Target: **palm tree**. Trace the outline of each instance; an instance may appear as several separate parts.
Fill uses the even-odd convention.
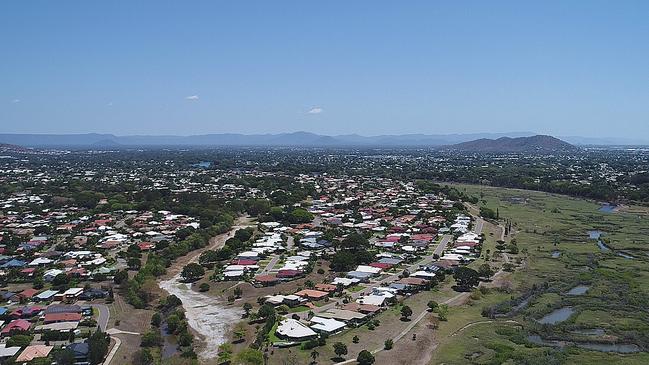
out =
[[[316,364],[317,362],[316,360],[319,356],[320,355],[318,351],[317,350],[313,350],[310,354],[310,356],[312,359],[312,364]]]

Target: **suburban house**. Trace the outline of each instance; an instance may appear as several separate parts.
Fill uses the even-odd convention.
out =
[[[288,318],[281,321],[278,326],[276,332],[278,337],[296,341],[301,341],[313,338],[317,336],[317,333],[310,328],[296,320]]]
[[[331,318],[326,318],[315,316],[310,319],[311,325],[310,327],[317,332],[321,333],[332,334],[340,331],[345,328],[345,323]]]

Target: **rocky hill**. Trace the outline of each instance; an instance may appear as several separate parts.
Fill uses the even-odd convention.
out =
[[[546,135],[534,135],[536,136],[514,138],[506,137],[495,139],[480,139],[456,144],[448,147],[449,150],[468,152],[495,153],[521,153],[525,152],[529,153],[536,152],[544,153],[557,152],[568,152],[577,151],[578,148],[566,142],[554,137]]]

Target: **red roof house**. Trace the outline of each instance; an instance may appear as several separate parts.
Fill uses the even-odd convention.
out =
[[[44,323],[49,324],[47,323],[68,322],[77,322],[81,320],[82,316],[80,313],[46,313],[44,317]]]
[[[3,328],[0,332],[3,336],[9,334],[14,331],[22,331],[20,332],[27,331],[31,327],[31,323],[29,321],[22,319],[18,319],[12,321]]]

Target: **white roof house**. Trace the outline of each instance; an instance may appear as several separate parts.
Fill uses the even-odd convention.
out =
[[[307,300],[299,296],[293,294],[289,295],[283,295],[279,294],[277,295],[272,295],[266,296],[266,303],[268,303],[274,305],[279,305],[285,302],[304,302]]]
[[[334,285],[342,284],[345,288],[346,287],[359,283],[360,281],[359,279],[351,278],[346,278],[336,277],[332,282],[333,286]]]
[[[65,271],[58,269],[52,269],[47,271],[43,274],[43,276],[44,280],[49,281],[55,278],[57,275],[65,273],[63,272]]]
[[[35,296],[35,299],[40,300],[48,300],[54,297],[59,292],[56,290],[46,290],[42,292]]]
[[[420,278],[425,279],[430,279],[434,277],[435,275],[435,274],[431,272],[421,271],[417,271],[409,275],[412,277]]]
[[[46,330],[54,331],[67,332],[71,330],[77,329],[78,325],[79,327],[79,322],[56,322],[58,323],[53,323],[36,326],[35,330],[38,331],[48,331]]]
[[[244,275],[244,271],[240,271],[238,270],[236,271],[227,271],[223,273],[224,277],[229,278],[239,277]]]
[[[387,298],[388,300],[388,296],[384,295],[376,295],[372,294],[358,299],[355,301],[360,304],[369,304],[378,306],[382,306],[384,303]]]
[[[291,339],[302,339],[312,337],[318,334],[305,325],[296,320],[288,318],[290,319],[285,319],[279,323],[276,333],[281,336]]]
[[[359,265],[356,269],[355,271],[364,272],[375,274],[379,274],[382,270],[381,268],[374,267],[366,265]]]
[[[259,253],[254,251],[247,251],[239,254],[237,256],[238,259],[257,259],[259,255]]]
[[[71,297],[79,296],[84,290],[84,288],[70,288],[63,293],[64,296],[68,297],[73,296]]]
[[[457,254],[446,254],[439,259],[443,260],[460,261],[464,259],[465,258],[461,255]]]
[[[35,259],[28,264],[30,266],[36,266],[45,265],[49,264],[53,262],[53,260],[47,258],[41,257]]]
[[[281,224],[277,222],[263,222],[265,223],[261,223],[261,225],[267,228],[275,228],[281,226]]]
[[[0,344],[0,358],[5,358],[14,356],[18,351],[22,348],[18,346],[6,347],[6,344],[2,343],[4,344]]]
[[[348,310],[332,308],[325,312],[319,313],[320,318],[321,317],[338,319],[344,321],[355,321],[364,319],[367,315],[362,313]]]
[[[326,318],[315,316],[309,321],[313,324],[310,327],[316,331],[330,334],[339,331],[345,327],[345,323],[331,318]]]

